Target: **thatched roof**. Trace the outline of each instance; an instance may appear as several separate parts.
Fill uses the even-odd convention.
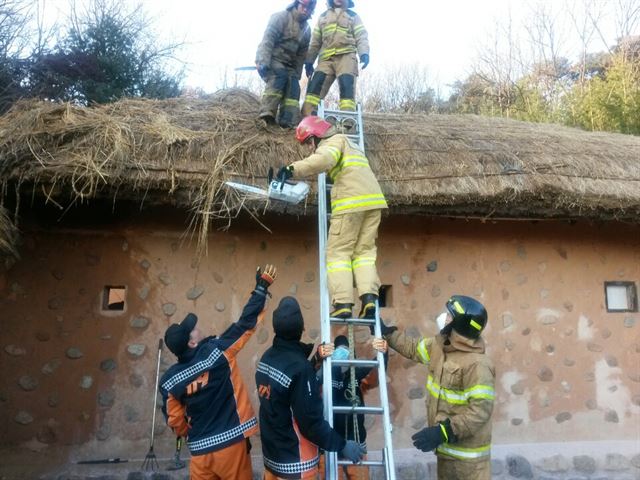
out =
[[[91,108],[25,100],[0,119],[0,174],[5,184],[13,182],[61,204],[101,196],[128,198],[193,207],[195,212],[230,217],[242,199],[229,193],[222,183],[229,178],[263,186],[267,167],[283,165],[304,156],[289,130],[266,131],[255,126],[259,100],[246,91],[222,91],[208,99],[126,100]],[[616,134],[593,133],[557,126],[467,115],[404,115],[372,114],[364,117],[367,153],[394,213],[519,218],[568,218],[617,219],[637,222],[640,217],[640,137]],[[313,214],[314,196],[304,208],[303,213]]]

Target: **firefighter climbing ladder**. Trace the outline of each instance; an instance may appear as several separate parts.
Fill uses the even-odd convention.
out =
[[[352,333],[352,328],[357,325],[374,326],[375,337],[381,337],[378,302],[376,300],[375,320],[361,319],[357,318],[341,319],[330,317],[326,264],[326,253],[328,210],[326,173],[321,173],[318,177],[318,215],[319,249],[321,336],[324,343],[332,342],[331,331],[331,324],[348,326],[350,331],[350,359],[341,361],[332,361],[331,357],[325,359],[323,369],[323,397],[325,418],[333,426],[333,413],[352,414],[376,414],[382,416],[384,444],[379,461],[365,460],[359,465],[377,467],[384,467],[386,480],[395,480],[395,472],[391,433],[391,426],[385,369],[384,355],[377,351],[376,360],[355,360],[354,351],[355,344]],[[379,381],[380,407],[349,406],[343,407],[333,406],[332,391],[332,365],[350,367],[354,381],[354,367],[377,367]],[[325,110],[322,101],[317,114],[339,128],[347,129],[346,135],[364,151],[364,140],[361,107],[358,103],[356,112],[333,110]],[[338,460],[336,452],[325,452],[326,459],[325,479],[330,480],[337,480],[339,465],[351,465],[349,461]]]

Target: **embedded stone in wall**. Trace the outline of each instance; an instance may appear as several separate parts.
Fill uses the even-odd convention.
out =
[[[115,390],[109,389],[98,393],[98,402],[99,406],[104,407],[110,407],[114,404],[115,400]]]
[[[143,259],[139,264],[142,269],[147,270],[151,267],[151,263],[147,259]]]
[[[510,295],[508,290],[504,289],[502,289],[501,294],[504,301],[508,300],[509,296]]]
[[[619,417],[616,411],[614,410],[609,410],[605,412],[605,422],[612,423],[619,423]]]
[[[49,298],[48,304],[48,308],[51,310],[57,310],[63,307],[64,306],[64,302],[62,298],[58,296],[57,296],[50,299]]]
[[[593,474],[596,470],[596,463],[595,459],[587,455],[582,455],[573,457],[573,465],[575,469],[579,472],[589,474]]]
[[[553,354],[555,351],[555,346],[550,344],[546,346],[545,345],[545,349],[546,353],[551,354]]]
[[[516,278],[516,284],[519,286],[521,286],[527,283],[528,279],[527,276],[526,276],[522,274],[518,274]]]
[[[527,327],[528,328],[523,329],[521,333],[522,333],[523,336],[526,336],[530,334],[531,333],[531,329]]]
[[[594,382],[595,380],[595,373],[591,371],[586,371],[588,372],[584,372],[583,378],[584,376],[585,381],[590,382]]]
[[[60,398],[58,393],[53,393],[49,395],[47,399],[47,403],[49,407],[53,408],[57,407],[60,403]]]
[[[128,251],[129,247],[128,241],[124,240],[121,246],[122,251],[124,252]]]
[[[298,288],[298,284],[296,283],[292,283],[288,291],[290,295],[295,296],[297,293]]]
[[[107,423],[102,423],[96,432],[96,438],[101,441],[104,441],[108,439],[110,435],[111,431],[110,425],[106,424]]]
[[[262,344],[266,343],[269,337],[269,334],[266,328],[262,327],[261,327],[257,335],[257,340],[258,344]],[[310,334],[311,336],[311,331]]]
[[[315,272],[311,271],[307,271],[305,274],[304,281],[307,283],[312,283],[315,279]]]
[[[434,261],[429,262],[426,267],[427,272],[436,272],[438,268],[438,263],[436,260],[432,260]]]
[[[504,463],[502,460],[498,459],[492,459],[491,462],[491,471],[492,475],[501,475],[504,471]]]
[[[88,375],[83,375],[80,382],[80,388],[87,390],[91,388],[93,384],[93,380],[92,376]]]
[[[365,418],[365,429],[368,430],[372,429],[374,427],[376,420],[374,415],[367,415]]]
[[[57,436],[54,428],[58,426],[57,421],[50,419],[46,424],[41,426],[36,435],[37,440],[42,443],[47,444],[54,444],[57,440]]]
[[[519,425],[523,424],[523,419],[521,418],[514,418],[512,419],[511,420],[511,424],[515,426],[519,426]]]
[[[150,286],[147,284],[143,284],[143,286],[139,289],[138,290],[138,296],[141,300],[145,300],[148,298],[150,291]]]
[[[605,360],[608,366],[613,368],[618,366],[618,361],[616,357],[612,355],[608,354],[606,355],[605,356]]]
[[[131,344],[127,346],[127,352],[134,357],[138,358],[139,357],[143,356],[146,350],[146,345],[142,344]]]
[[[129,376],[129,381],[131,385],[137,388],[141,387],[144,383],[144,379],[141,375],[134,373]]]
[[[539,369],[537,375],[540,380],[541,381],[545,382],[549,382],[553,380],[553,372],[549,367],[545,366],[543,366],[543,367]]]
[[[19,378],[18,383],[22,390],[27,391],[31,391],[35,390],[38,386],[38,380],[33,377],[29,375],[24,375]]]
[[[412,418],[411,421],[411,426],[414,430],[418,430],[424,428],[427,422],[426,416],[422,415],[423,416],[417,416]]]
[[[561,473],[566,472],[570,469],[570,465],[568,460],[563,456],[558,454],[551,457],[543,458],[537,465],[540,469],[546,472],[555,473]]]
[[[407,393],[407,397],[412,400],[424,398],[425,394],[425,390],[424,387],[420,386],[416,386],[409,389]]]
[[[606,455],[605,461],[604,470],[609,471],[622,471],[626,470],[630,468],[630,463],[628,459],[624,455],[612,453]]]
[[[527,257],[526,249],[524,245],[518,245],[516,251],[519,258],[525,260]]]
[[[37,331],[35,335],[36,339],[41,342],[45,342],[49,341],[51,337],[50,333],[49,333],[45,331]]]
[[[574,307],[572,303],[569,301],[565,301],[563,304],[563,308],[569,312],[572,312]]]
[[[441,292],[440,286],[434,285],[431,290],[431,296],[434,298],[436,298],[440,296]]]
[[[525,384],[521,381],[516,382],[518,383],[513,384],[510,388],[511,392],[516,395],[520,395],[524,394],[525,388]]]
[[[511,351],[515,348],[515,344],[512,340],[508,339],[507,339],[504,344],[507,351]]]
[[[590,342],[587,344],[587,348],[589,351],[598,353],[603,351],[604,350],[603,346]]]
[[[199,285],[197,285],[189,289],[189,290],[186,295],[188,300],[195,300],[201,296],[204,292],[204,287]]]
[[[61,366],[62,362],[60,359],[54,359],[44,364],[41,370],[42,373],[46,375],[50,375],[53,373]]]
[[[95,266],[99,264],[100,262],[100,257],[98,254],[92,253],[85,253],[85,257],[86,263],[89,266]]]
[[[410,285],[410,280],[411,282],[410,276],[406,274],[402,274],[400,278],[403,285],[407,286]]]
[[[53,269],[51,272],[52,276],[57,280],[61,280],[64,278],[64,274],[61,270],[57,269]]]
[[[158,275],[158,277],[159,280],[163,285],[168,286],[172,283],[172,280],[170,276],[165,272],[162,273]]]
[[[8,345],[4,347],[5,352],[11,356],[22,356],[26,355],[26,349],[12,344]]]
[[[116,369],[117,367],[117,362],[113,359],[104,359],[100,364],[100,370],[101,370],[105,372],[110,372]]]
[[[71,359],[78,359],[83,357],[83,353],[79,348],[75,347],[71,347],[66,350],[66,356]]]
[[[15,415],[14,419],[18,424],[23,425],[27,425],[31,424],[34,420],[34,418],[29,412],[22,410]]]
[[[216,311],[221,312],[222,312],[225,310],[225,306],[224,302],[220,301],[218,301],[215,305],[215,307]]]
[[[550,291],[547,289],[541,289],[540,292],[540,298],[543,300],[548,299],[550,295]]]
[[[509,475],[516,478],[531,479],[533,478],[533,473],[532,468],[529,462],[525,457],[518,455],[508,455],[506,458],[506,462]]]
[[[572,417],[571,413],[564,411],[566,412],[561,412],[555,416],[555,419],[557,423],[562,423],[566,421],[569,421]]]
[[[163,313],[167,316],[171,316],[175,314],[177,310],[177,306],[173,303],[166,303],[162,305],[162,307]]]
[[[640,454],[636,454],[631,458],[630,463],[636,468],[640,469]]]
[[[626,317],[624,320],[624,327],[629,328],[631,328],[635,326],[636,320],[635,318],[630,317]]]
[[[285,258],[285,265],[292,265],[295,261],[295,256],[291,255],[290,255]]]
[[[132,328],[139,329],[146,329],[150,322],[150,319],[146,317],[139,315],[134,317],[130,320],[130,325]]]
[[[89,414],[89,413],[82,411],[78,416],[78,420],[83,422],[87,422],[91,417]]]
[[[562,388],[565,393],[569,393],[571,390],[571,385],[566,381],[562,381],[561,384]]]
[[[125,419],[128,423],[134,423],[138,421],[139,419],[139,413],[134,407],[130,405],[126,405],[124,409]]]
[[[499,268],[501,272],[508,272],[511,268],[511,262],[507,260],[502,260],[504,261],[500,262]]]
[[[221,284],[223,283],[223,277],[218,272],[214,272],[213,275],[214,280],[218,283]]]
[[[611,337],[612,333],[610,329],[606,328],[604,328],[601,333],[601,335],[603,339],[607,339]]]

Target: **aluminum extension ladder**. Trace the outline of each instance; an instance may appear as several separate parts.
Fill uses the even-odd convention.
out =
[[[381,454],[381,460],[375,461],[370,460],[364,461],[359,465],[374,467],[384,467],[386,480],[395,480],[395,469],[391,435],[392,427],[390,418],[384,356],[381,352],[377,352],[376,360],[360,360],[353,358],[342,361],[333,361],[330,356],[323,361],[323,398],[325,418],[332,427],[334,413],[349,414],[376,414],[382,416],[384,444]],[[327,285],[326,250],[329,217],[327,197],[328,187],[325,172],[318,175],[318,221],[319,243],[320,301],[321,329],[321,340],[326,343],[332,342],[331,325],[374,326],[375,337],[382,337],[379,316],[378,302],[376,300],[375,320],[352,318],[346,319],[330,318],[329,294]],[[379,383],[380,407],[338,407],[333,405],[332,392],[332,366],[361,367],[377,367]],[[349,124],[349,129],[346,135],[364,151],[364,139],[361,107],[358,103],[356,111],[324,110],[324,102],[321,102],[318,111],[318,116],[331,122],[339,128]],[[325,480],[337,480],[339,465],[353,465],[350,461],[338,460],[337,452],[325,452]],[[351,345],[353,352],[356,345]]]

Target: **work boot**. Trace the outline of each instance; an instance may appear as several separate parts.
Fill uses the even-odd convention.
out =
[[[352,310],[353,304],[349,303],[335,303],[333,306],[333,312],[331,312],[330,317],[335,318],[347,319],[352,317]]]
[[[375,311],[376,301],[379,297],[376,295],[371,293],[367,293],[360,297],[362,304],[362,306],[359,314],[359,318],[366,319],[375,319]]]

